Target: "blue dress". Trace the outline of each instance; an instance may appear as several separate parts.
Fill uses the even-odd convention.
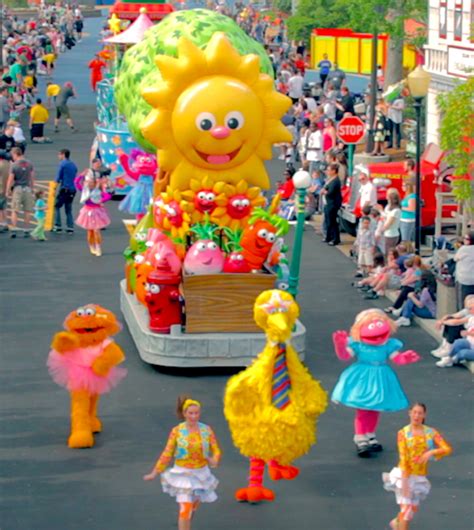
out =
[[[389,356],[402,348],[404,343],[396,339],[391,338],[385,344],[377,346],[355,341],[349,338],[348,346],[354,353],[356,362],[342,372],[332,394],[331,400],[353,408],[377,411],[398,411],[408,407],[408,401],[397,376],[388,363]]]
[[[119,209],[135,215],[143,214],[147,212],[148,207],[153,197],[153,176],[149,175],[140,175],[136,184],[132,188],[121,202],[119,206]]]

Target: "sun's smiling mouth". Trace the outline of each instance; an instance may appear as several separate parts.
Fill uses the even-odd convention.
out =
[[[206,162],[210,164],[214,164],[217,165],[221,164],[225,164],[233,160],[237,155],[240,151],[242,146],[240,146],[235,150],[226,154],[208,154],[200,151],[196,149],[195,150],[200,157]]]

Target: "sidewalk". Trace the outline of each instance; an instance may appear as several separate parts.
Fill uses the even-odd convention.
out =
[[[436,319],[424,319],[414,316],[413,321],[420,327],[437,341],[441,343],[443,337],[439,329],[437,329],[435,325]],[[355,238],[347,233],[341,232],[341,244],[336,248],[350,259],[350,252]],[[397,291],[386,291],[385,296],[390,302],[394,302],[397,297]],[[316,219],[314,223],[310,223],[317,232],[319,232],[322,219],[322,216],[316,216]],[[474,361],[465,364],[469,371],[474,374]]]

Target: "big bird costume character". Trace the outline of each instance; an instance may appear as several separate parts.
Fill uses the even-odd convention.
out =
[[[327,408],[327,394],[300,361],[296,352],[289,342],[293,327],[299,315],[299,307],[289,293],[277,290],[269,290],[259,294],[254,306],[254,316],[256,323],[266,332],[267,340],[265,348],[250,367],[230,379],[226,387],[224,402],[224,412],[229,425],[234,443],[245,457],[250,458],[250,473],[248,486],[235,492],[238,501],[256,502],[274,499],[274,492],[263,486],[263,473],[267,463],[270,478],[274,480],[285,479],[290,480],[298,476],[299,470],[291,464],[295,459],[305,454],[316,441],[316,422],[318,417]]]
[[[56,333],[52,342],[52,349],[49,354],[47,365],[54,381],[69,390],[71,398],[71,431],[68,441],[69,448],[85,448],[94,446],[94,433],[102,432],[102,424],[97,415],[97,408],[100,395],[109,391],[125,377],[127,372],[124,368],[116,366],[124,361],[125,356],[122,350],[111,337],[120,331],[121,326],[112,312],[98,305],[90,304],[69,313],[64,322],[65,331]]]
[[[222,32],[215,32],[204,51],[183,36],[178,42],[178,58],[162,55],[156,57],[155,61],[163,80],[156,86],[144,88],[142,92],[143,97],[153,108],[141,128],[144,137],[157,148],[160,171],[169,176],[170,190],[190,190],[192,178],[202,183],[207,176],[214,182],[223,182],[238,187],[242,180],[255,187],[269,188],[269,179],[264,166],[264,160],[272,157],[272,143],[290,142],[292,137],[280,120],[291,104],[290,99],[275,91],[273,80],[270,76],[260,73],[260,58],[253,54],[241,56]]]

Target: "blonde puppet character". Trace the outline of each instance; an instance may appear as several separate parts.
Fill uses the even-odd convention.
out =
[[[179,396],[177,404],[178,418],[185,420],[171,430],[166,447],[157,461],[152,471],[143,477],[145,481],[154,480],[160,473],[163,491],[176,499],[179,504],[179,513],[178,526],[179,530],[191,530],[191,518],[201,502],[214,502],[217,498],[215,491],[219,481],[210,472],[209,467],[214,468],[218,466],[221,456],[221,452],[214,433],[210,427],[200,422],[201,404],[197,401],[187,396]],[[175,462],[173,468],[167,469],[174,457]]]
[[[408,530],[410,522],[414,515],[418,511],[419,503],[426,498],[431,488],[430,483],[427,478],[428,464],[429,460],[434,459],[438,460],[452,453],[452,448],[435,429],[425,425],[426,407],[423,403],[416,403],[411,406],[409,411],[410,423],[398,432],[397,440],[399,456],[399,464],[389,473],[383,473],[384,489],[395,492],[397,503],[400,507],[400,512],[390,523],[390,527],[394,530]]]

